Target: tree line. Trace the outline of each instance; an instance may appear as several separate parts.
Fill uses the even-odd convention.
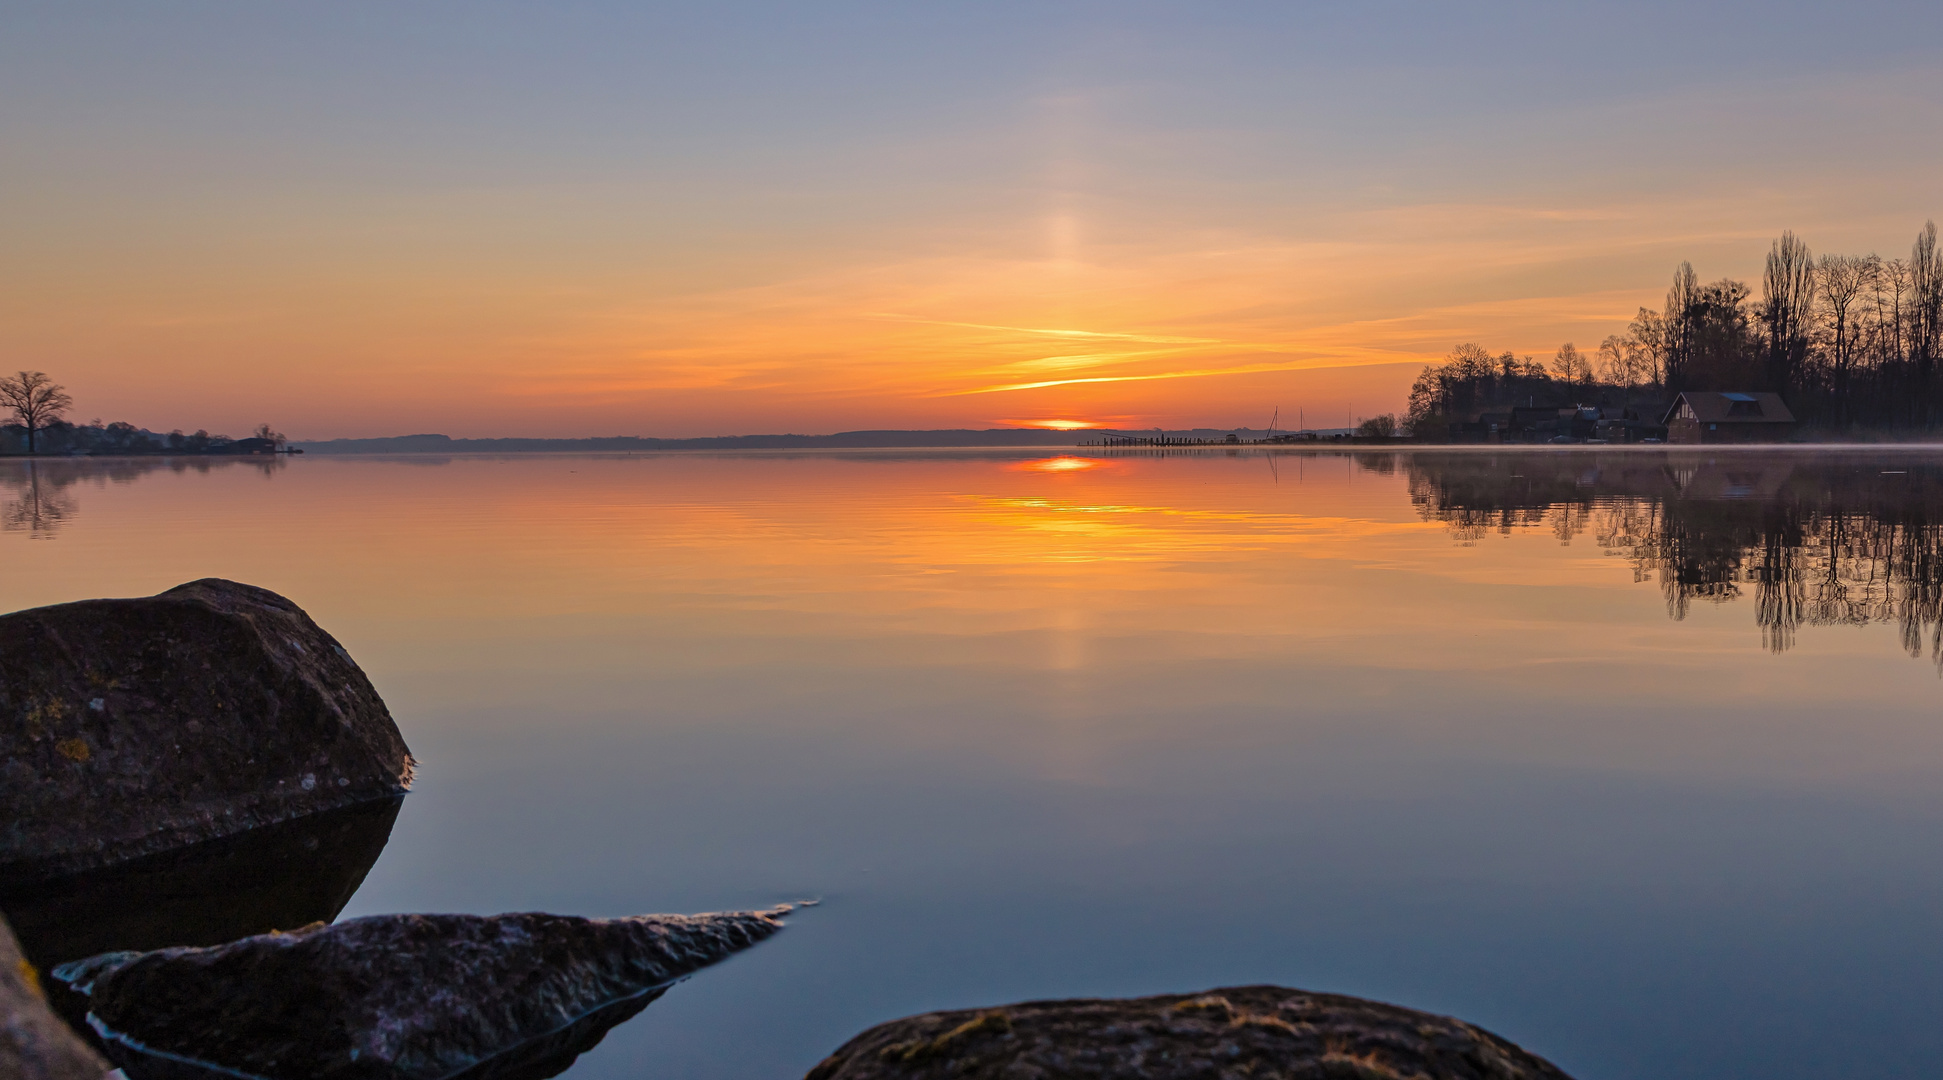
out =
[[[1930,431],[1943,421],[1943,258],[1934,221],[1916,236],[1908,258],[1815,253],[1790,231],[1773,242],[1766,258],[1759,298],[1745,282],[1725,278],[1703,285],[1689,262],[1679,264],[1661,310],[1641,307],[1624,333],[1609,335],[1590,356],[1567,342],[1548,363],[1467,344],[1456,347],[1443,364],[1426,367],[1411,388],[1408,419],[1416,432],[1440,430],[1440,424],[1518,405],[1641,404],[1664,407],[1680,392],[1692,390],[1772,391],[1780,394],[1804,424],[1831,435],[1865,431]]]
[[[178,429],[162,435],[125,422],[103,423],[99,418],[82,425],[67,421],[66,414],[75,404],[65,388],[40,371],[22,371],[13,376],[0,377],[0,415],[10,415],[14,423],[0,426],[0,452],[38,454],[202,454],[231,452],[240,441],[201,429],[189,435]],[[267,443],[270,449],[281,450],[288,439],[264,423],[248,437],[259,447]]]

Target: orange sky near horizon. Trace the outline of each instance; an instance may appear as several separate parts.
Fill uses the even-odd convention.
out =
[[[1791,227],[1818,250],[1901,252],[1929,214],[1943,149],[1902,137],[1943,99],[1926,59],[1851,21],[1758,31],[1727,15],[1689,21],[1707,56],[1595,11],[1538,29],[1512,4],[1453,19],[1428,7],[1402,23],[1356,12],[996,6],[902,13],[846,2],[810,13],[755,1],[673,19],[614,4],[467,14],[389,10],[348,22],[293,11],[83,16],[50,8],[19,20],[0,53],[0,370],[44,369],[74,393],[74,416],[239,435],[265,420],[299,440],[435,432],[458,436],[706,435],[1072,423],[1138,428],[1340,424],[1402,407],[1413,376],[1463,341],[1546,359],[1567,340],[1590,352],[1643,305],[1658,306],[1675,264],[1756,282],[1770,240]],[[1591,59],[1608,64],[1609,85],[1579,78]],[[1477,63],[1453,66],[1451,47],[1466,41]]]
[[[440,431],[457,437],[637,434],[675,437],[784,431],[1037,425],[1049,421],[1117,427],[1265,426],[1278,408],[1281,426],[1335,426],[1402,407],[1411,379],[1461,340],[1547,357],[1564,340],[1589,350],[1662,291],[1655,272],[1686,246],[1732,247],[1749,263],[1765,245],[1753,226],[1718,237],[1676,229],[1648,244],[1624,235],[1651,223],[1644,210],[1600,215],[1456,206],[1361,215],[1339,227],[1356,235],[1310,239],[1154,230],[1087,243],[1083,218],[1021,223],[1009,251],[928,253],[875,265],[816,265],[820,252],[793,253],[805,269],[765,281],[744,267],[728,267],[718,288],[684,289],[679,281],[631,281],[625,271],[441,264],[448,252],[419,251],[427,266],[393,268],[377,281],[370,267],[299,257],[259,275],[225,256],[156,288],[145,268],[106,273],[49,245],[41,276],[12,290],[8,358],[51,371],[76,394],[76,418],[126,419],[153,428],[248,429],[258,416],[301,439]],[[1587,249],[1610,260],[1588,268]]]

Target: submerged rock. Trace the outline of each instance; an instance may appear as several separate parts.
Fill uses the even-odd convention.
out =
[[[23,958],[5,922],[0,920],[0,1076],[12,1080],[100,1080],[109,1069],[108,1064],[95,1054],[47,1008],[42,998],[38,971]]]
[[[953,1080],[1083,1078],[1102,1080],[1210,1080],[1217,1077],[1247,1077],[1251,1080],[1570,1080],[1555,1066],[1486,1031],[1457,1020],[1352,997],[1252,985],[1191,995],[1033,1002],[999,1008],[923,1014],[881,1025],[854,1038],[809,1073],[807,1080]]]
[[[376,689],[341,647],[290,601],[264,589],[208,578],[148,598],[83,601],[0,615],[0,880],[17,887],[357,803],[394,798],[408,787],[414,762]]]
[[[682,978],[778,932],[785,907],[769,911],[599,920],[544,914],[375,916],[283,934],[261,935],[217,947],[106,955],[56,968],[55,976],[91,998],[88,1019],[112,1058],[132,1080],[337,1078],[341,1080],[530,1080],[555,1074]]]
[[[176,946],[212,946],[275,930],[289,930],[332,920],[343,909],[385,847],[402,800],[396,797],[318,813],[224,838],[57,879],[18,886],[0,880],[0,911],[12,924],[28,961],[45,972],[63,963],[112,951],[147,951]],[[85,1021],[88,999],[53,979],[42,984],[49,1005],[87,1041],[95,1038]]]

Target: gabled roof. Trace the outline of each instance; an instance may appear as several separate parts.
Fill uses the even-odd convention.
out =
[[[1678,396],[1667,411],[1663,423],[1671,423],[1677,416],[1683,403],[1691,407],[1697,421],[1703,423],[1793,423],[1796,419],[1777,393],[1769,392],[1713,392],[1689,391]]]

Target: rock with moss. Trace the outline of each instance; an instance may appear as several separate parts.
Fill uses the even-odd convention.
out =
[[[40,973],[21,954],[7,924],[0,919],[0,1076],[12,1080],[100,1080],[109,1070],[108,1064],[87,1047],[45,1004]]]
[[[996,1008],[923,1014],[881,1025],[857,1036],[810,1072],[807,1080],[1207,1080],[1231,1077],[1252,1080],[1570,1080],[1559,1068],[1493,1034],[1462,1021],[1353,997],[1250,985],[1190,995],[1032,1002]]]
[[[91,600],[0,615],[0,879],[16,887],[143,857],[332,809],[400,796],[410,784],[413,760],[382,699],[345,650],[291,601],[262,588],[205,578],[148,598]]]
[[[88,1020],[114,1060],[132,1080],[277,1080],[326,1076],[347,1080],[529,1080],[554,1075],[682,978],[768,938],[780,929],[785,907],[766,911],[592,919],[545,914],[376,916],[245,939],[222,946],[105,955],[57,967],[53,975],[90,998]]]

